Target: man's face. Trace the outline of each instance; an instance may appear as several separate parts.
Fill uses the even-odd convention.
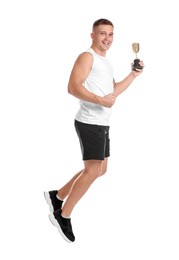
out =
[[[113,41],[113,27],[110,25],[100,25],[96,27],[95,27],[93,32],[91,33],[91,37],[93,41],[93,43],[96,47],[102,51],[107,51],[110,47]]]

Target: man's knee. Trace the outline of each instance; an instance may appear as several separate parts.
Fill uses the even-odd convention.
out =
[[[103,168],[105,169],[102,169],[100,176],[104,175],[107,171],[107,168]]]
[[[85,173],[92,177],[94,179],[95,179],[100,176],[101,176],[102,172],[103,172],[102,163],[103,162],[97,161],[99,162],[94,161],[96,162],[92,161],[94,162],[90,161],[92,162],[87,162],[85,166],[86,166],[85,169]]]

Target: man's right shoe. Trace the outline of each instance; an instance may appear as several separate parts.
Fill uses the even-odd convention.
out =
[[[57,227],[59,232],[62,236],[67,242],[74,242],[75,240],[75,236],[74,236],[71,224],[71,219],[69,218],[65,218],[61,216],[61,209],[59,209],[53,212],[54,213],[49,214],[49,218],[53,225]]]
[[[44,192],[44,196],[48,205],[49,205],[50,211],[53,212],[59,209],[61,209],[63,201],[58,199],[57,200],[57,195],[58,191],[57,190],[53,190],[53,191]]]

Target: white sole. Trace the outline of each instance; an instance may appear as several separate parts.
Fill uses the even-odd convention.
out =
[[[54,208],[53,210],[53,205],[52,205],[50,197],[49,192],[44,192],[44,196],[47,203],[50,209],[50,212],[54,213],[53,212]]]
[[[73,242],[69,240],[64,234],[60,226],[55,218],[53,214],[49,214],[49,218],[52,224],[56,227],[57,227],[58,230],[60,234],[63,238],[65,240],[70,243]]]

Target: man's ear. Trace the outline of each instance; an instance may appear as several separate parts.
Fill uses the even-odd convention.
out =
[[[94,38],[94,34],[93,31],[90,35],[92,39]]]

